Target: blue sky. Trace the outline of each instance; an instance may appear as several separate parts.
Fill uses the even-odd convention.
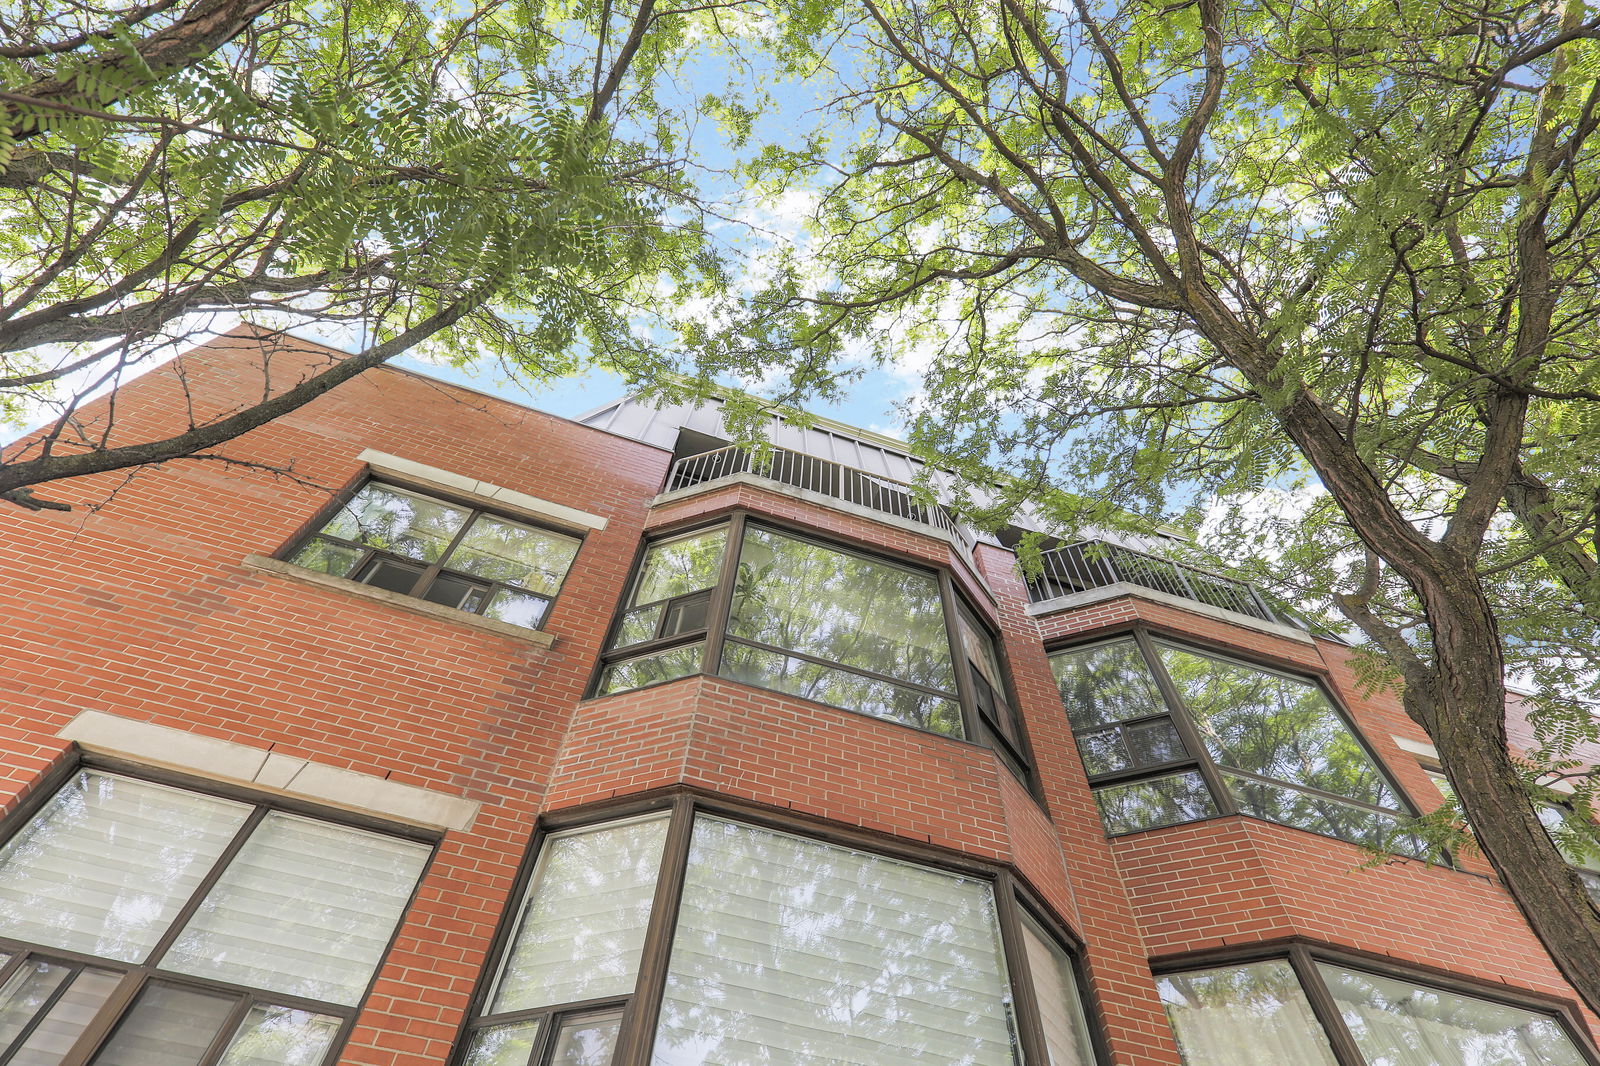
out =
[[[427,363],[406,356],[393,361],[395,366],[468,387],[559,416],[574,418],[624,394],[628,388],[619,376],[600,370],[531,386],[526,383],[510,380],[504,372],[486,367],[464,369]],[[844,403],[806,405],[812,413],[852,425],[901,438],[893,403],[907,394],[910,383],[902,376],[883,371],[872,371],[853,388]]]

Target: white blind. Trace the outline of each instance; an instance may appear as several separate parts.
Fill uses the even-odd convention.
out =
[[[338,1033],[340,1024],[338,1018],[279,1006],[258,1005],[252,1008],[218,1062],[218,1066],[318,1066]]]
[[[236,996],[209,993],[153,982],[145,987],[132,1010],[117,1026],[110,1041],[95,1057],[93,1066],[197,1066],[238,1002]]]
[[[1077,980],[1070,960],[1066,954],[1031,917],[1024,915],[1021,922],[1021,932],[1044,1036],[1050,1066],[1093,1066],[1094,1060]]]
[[[1275,960],[1167,976],[1158,980],[1158,989],[1186,1066],[1338,1066],[1327,1039],[1288,961]]]
[[[249,805],[112,775],[86,771],[64,786],[0,853],[0,925],[9,937],[127,962],[142,961],[242,825],[250,810]]]
[[[667,831],[666,816],[553,835],[543,844],[512,946],[492,999],[492,1013],[628,994],[633,991]]]
[[[1409,982],[1319,963],[1317,968],[1329,988],[1351,1035],[1371,1066],[1583,1066],[1586,1061],[1556,1021],[1549,1016]]]
[[[56,1066],[62,1061],[122,979],[122,974],[86,968],[80,971],[10,1060],[7,1066]]]
[[[426,861],[429,848],[419,843],[272,811],[258,825],[162,961],[163,968],[351,1006],[358,1001],[388,943]]]
[[[466,1057],[464,1066],[527,1066],[541,1025],[539,1019],[479,1030]]]
[[[914,1064],[1013,1066],[1010,1001],[991,889],[987,884],[861,852],[712,818],[698,818],[652,1061],[658,1066],[868,1066]]]

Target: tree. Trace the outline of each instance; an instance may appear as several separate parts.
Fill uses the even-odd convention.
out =
[[[1589,698],[1600,604],[1595,547],[1600,409],[1596,124],[1600,119],[1600,22],[1581,3],[1245,0],[1049,4],[1031,0],[863,0],[826,23],[793,29],[791,55],[830,55],[849,82],[826,118],[862,134],[847,156],[830,155],[827,140],[767,148],[750,167],[756,179],[784,189],[829,166],[841,177],[820,196],[814,247],[787,263],[742,331],[758,341],[707,367],[749,374],[794,347],[798,386],[829,387],[854,342],[885,358],[910,350],[929,365],[915,435],[930,452],[978,477],[999,466],[1011,488],[976,512],[994,522],[1048,485],[1065,486],[1055,517],[1112,526],[1161,518],[1201,526],[1202,504],[1245,571],[1338,612],[1365,636],[1373,684],[1400,682],[1405,711],[1432,736],[1485,854],[1562,971],[1592,1008],[1600,1009],[1600,915],[1539,824],[1532,802],[1547,771],[1570,771],[1573,744],[1596,737]],[[1505,683],[1513,671],[1533,676],[1542,747],[1519,757],[1507,750]],[[1294,514],[1262,510],[1262,499],[1290,502]],[[1578,773],[1579,799],[1594,796],[1594,780]],[[1594,844],[1592,824],[1568,827]]]
[[[157,0],[120,7],[28,1],[1,16],[0,74],[0,420],[15,422],[47,412],[52,422],[0,462],[0,497],[29,506],[60,506],[35,497],[31,488],[59,478],[169,460],[213,448],[401,352],[430,344],[459,358],[502,358],[535,378],[569,370],[581,351],[600,356],[628,343],[630,322],[663,281],[684,296],[713,268],[685,168],[679,124],[655,91],[691,42],[716,44],[721,3],[484,1],[461,8],[397,0]],[[309,373],[262,380],[262,402],[148,440],[118,436],[109,418],[80,419],[79,404],[155,358],[244,314],[266,326],[338,329],[361,338],[358,353]]]

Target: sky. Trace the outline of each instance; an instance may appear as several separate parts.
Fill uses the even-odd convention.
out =
[[[600,370],[533,386],[511,379],[503,372],[487,368],[463,369],[423,362],[409,356],[395,359],[394,366],[474,389],[517,403],[567,418],[575,418],[627,393],[627,386],[619,376]],[[856,387],[851,389],[844,403],[806,405],[811,413],[890,436],[903,437],[893,403],[914,394],[916,385],[908,376],[887,371],[873,371]]]

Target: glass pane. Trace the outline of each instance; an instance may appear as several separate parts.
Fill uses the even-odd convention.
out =
[[[239,1002],[239,996],[210,993],[152,982],[141,992],[133,1008],[118,1025],[111,1038],[93,1060],[96,1066],[197,1066]]]
[[[615,637],[609,647],[615,648],[624,647],[653,638],[663,609],[663,605],[655,605],[629,611],[623,615]]]
[[[1595,833],[1587,813],[1581,813],[1566,805],[1537,804],[1534,811],[1559,850],[1569,863],[1591,873],[1600,873],[1600,851],[1596,851]],[[1456,800],[1452,793],[1450,800]]]
[[[111,971],[86,969],[80,972],[10,1060],[7,1066],[57,1066],[67,1055],[121,981],[123,975]]]
[[[365,554],[364,550],[318,537],[314,537],[289,560],[299,566],[340,577],[347,577]]]
[[[725,644],[720,671],[724,677],[959,738],[964,735],[959,705],[955,700],[925,693],[839,669],[730,641]]]
[[[250,1011],[218,1061],[218,1066],[319,1066],[335,1039],[341,1024],[339,1018],[280,1006],[256,1005]]]
[[[1223,777],[1243,813],[1379,850],[1422,856],[1428,851],[1421,841],[1402,829],[1394,816],[1350,805],[1337,800],[1305,793],[1289,786],[1264,783],[1224,772]]]
[[[482,604],[485,587],[479,584],[447,573],[440,573],[424,591],[421,598],[428,601],[455,608],[472,611]]]
[[[961,632],[961,641],[966,654],[976,669],[995,691],[1004,691],[1003,677],[993,639],[985,628],[975,621],[966,607],[962,604],[958,610]]]
[[[410,595],[424,569],[420,565],[379,556],[373,558],[354,579],[375,587],[405,595]]]
[[[706,628],[709,609],[709,593],[673,602],[668,610],[668,615],[661,636],[666,637],[687,633]]]
[[[1091,777],[1127,768],[1132,763],[1123,744],[1121,727],[1112,727],[1075,734],[1075,741],[1086,772]]]
[[[1020,923],[1022,938],[1034,987],[1048,1058],[1048,1066],[1094,1066],[1095,1061],[1076,974],[1071,960],[1051,936],[1044,932],[1032,918],[1024,914]]]
[[[30,960],[18,969],[0,990],[0,1054],[4,1051],[29,1023],[35,1014],[49,998],[72,974],[70,967],[42,960]]]
[[[1203,818],[1218,813],[1215,804],[1199,772],[1189,772],[1096,789],[1095,797],[1108,833],[1118,834]]]
[[[389,552],[430,563],[437,561],[468,518],[469,510],[390,486],[368,482],[321,531],[333,536],[370,545]]]
[[[1135,641],[1126,639],[1087,648],[1066,650],[1050,657],[1064,706],[1075,728],[1084,729],[1168,711],[1151,673]]]
[[[1344,1022],[1370,1066],[1582,1066],[1586,1061],[1554,1018],[1527,1010],[1399,980],[1320,963],[1316,966],[1337,1004]]]
[[[668,541],[652,544],[645,553],[631,604],[646,604],[712,587],[718,581],[726,542],[726,528],[719,528]]]
[[[1165,976],[1158,979],[1158,990],[1187,1066],[1337,1066],[1328,1038],[1320,1026],[1290,964],[1280,959],[1251,964]]]
[[[491,1014],[632,993],[658,875],[667,829],[667,817],[662,817],[554,835],[543,845],[518,924],[518,930],[491,1000]]]
[[[1001,953],[992,891],[989,884],[883,857],[746,825],[697,817],[653,1055],[656,1066],[745,1066],[752,1063],[926,1064],[930,1066],[1011,1066],[1014,1062],[1011,997]]]
[[[745,534],[728,626],[728,635],[742,637],[953,693],[955,685],[939,583],[931,575],[864,558],[762,529],[750,528]]]
[[[9,937],[127,962],[142,961],[242,825],[251,808],[240,803],[87,770],[63,787],[0,853],[0,925]]]
[[[533,1050],[540,1026],[539,1021],[533,1021],[493,1027],[478,1032],[464,1061],[463,1066],[526,1066]]]
[[[558,1032],[549,1066],[609,1066],[615,1052],[621,1017],[619,1013],[575,1019],[564,1022]]]
[[[1287,782],[1306,785],[1377,806],[1399,808],[1399,803],[1378,769],[1317,684],[1159,643],[1156,649],[1209,750],[1219,764]]]
[[[704,642],[638,657],[613,664],[603,672],[597,691],[598,695],[639,688],[688,676],[700,672],[702,663]]]
[[[1184,758],[1188,753],[1175,726],[1170,719],[1164,718],[1122,727],[1126,743],[1134,765],[1147,766]]]
[[[259,824],[162,961],[167,969],[350,1006],[358,1001],[383,954],[430,852],[427,846],[371,832],[272,811]]]
[[[537,628],[542,622],[551,601],[538,596],[502,588],[483,612],[486,617],[531,629]]]
[[[479,516],[448,560],[448,567],[490,580],[509,583],[552,598],[558,592],[581,543],[573,538],[538,528],[487,516]]]

